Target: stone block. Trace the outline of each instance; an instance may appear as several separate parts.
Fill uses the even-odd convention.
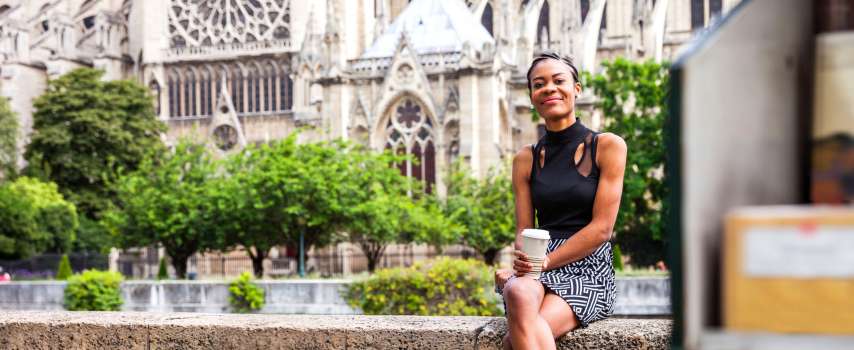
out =
[[[189,313],[12,311],[0,314],[0,348],[5,349],[240,349],[441,349],[500,349],[501,340],[506,330],[506,323],[503,318],[485,317],[362,316],[358,315],[321,316],[317,315],[246,315]],[[667,349],[672,321],[656,319],[610,319],[593,323],[587,328],[576,330],[558,340],[558,349]]]

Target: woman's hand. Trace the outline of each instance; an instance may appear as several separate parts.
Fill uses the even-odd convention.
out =
[[[531,271],[533,267],[532,263],[528,261],[528,257],[523,251],[519,250],[515,250],[514,253],[513,269],[515,270],[517,276],[522,276]],[[544,259],[541,271],[546,271],[549,267],[549,258],[547,254]]]
[[[509,279],[513,277],[513,270],[507,269],[498,269],[495,273],[495,288],[496,292],[500,294]]]

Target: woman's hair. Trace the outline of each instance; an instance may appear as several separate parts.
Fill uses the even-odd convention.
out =
[[[546,50],[536,55],[531,64],[526,74],[527,82],[529,93],[531,92],[531,79],[530,75],[535,66],[542,61],[546,59],[551,59],[556,60],[565,64],[569,67],[573,78],[575,83],[579,82],[578,70],[575,65],[571,57],[567,56],[563,56],[558,53],[550,50]]]

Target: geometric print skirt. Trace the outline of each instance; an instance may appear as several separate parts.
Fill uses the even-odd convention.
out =
[[[582,327],[586,327],[592,322],[603,319],[611,315],[613,311],[616,295],[611,244],[609,240],[602,245],[593,253],[581,260],[571,263],[559,268],[543,272],[539,280],[547,291],[559,296],[567,302],[574,312]],[[548,253],[553,251],[568,239],[554,239],[549,241]]]

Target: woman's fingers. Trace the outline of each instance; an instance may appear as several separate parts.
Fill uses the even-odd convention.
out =
[[[502,287],[513,274],[513,270],[502,269],[500,269],[496,271],[495,276],[495,282],[497,286]]]
[[[515,260],[514,261],[514,267],[513,269],[517,272],[517,276],[520,273],[525,273],[529,272],[532,268],[532,264],[528,262],[521,260],[517,259]]]

